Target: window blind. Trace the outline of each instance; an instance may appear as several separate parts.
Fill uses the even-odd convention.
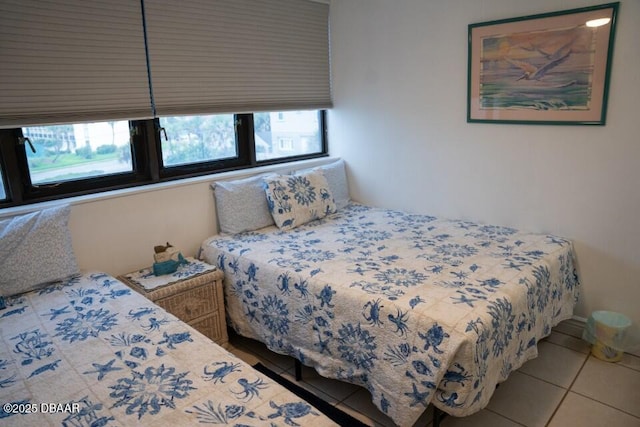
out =
[[[0,127],[6,128],[37,124],[70,123],[89,121],[143,118],[151,116],[141,9],[139,1],[123,0],[55,0],[51,1],[23,0],[1,0],[0,5]]]
[[[329,4],[306,0],[112,0],[1,0],[0,5],[0,128],[92,121],[151,118],[155,115],[150,95],[152,89],[158,115],[175,115],[329,108],[331,104],[328,27]],[[145,27],[146,20],[147,42],[145,46]]]
[[[298,109],[320,109],[331,107],[328,27],[329,5],[307,0],[215,0],[144,0],[145,8],[151,78],[156,109],[159,116],[189,114],[271,111]]]

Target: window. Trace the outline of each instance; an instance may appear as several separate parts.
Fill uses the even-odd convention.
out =
[[[0,2],[0,36],[6,63],[0,83],[0,163],[3,168],[4,200],[0,199],[0,208],[5,207],[225,171],[327,155],[324,111],[295,112],[286,110],[331,108],[332,103],[330,87],[329,8],[328,2],[271,0],[242,2],[231,0],[205,2],[201,0],[132,2],[128,0],[95,0],[78,9],[76,2]]]
[[[235,119],[233,113],[225,115],[192,116],[160,118],[162,155],[163,165],[168,167],[193,163],[207,162],[238,157],[237,140],[235,130]]]
[[[289,152],[293,151],[293,139],[291,138],[286,138],[280,137],[278,141],[278,146],[280,151],[285,152]]]
[[[33,185],[40,185],[133,171],[130,141],[129,125],[127,121],[112,121],[108,122],[32,127],[22,128],[23,136],[28,139],[26,151],[27,163],[30,180]]]
[[[155,119],[132,121],[114,121],[48,126],[34,126],[15,129],[0,129],[0,162],[5,168],[0,170],[0,207],[11,206],[189,177],[327,155],[327,145],[324,136],[324,110],[243,114],[229,114],[165,117]]]
[[[47,126],[34,126],[10,129],[0,129],[0,162],[4,168],[5,200],[0,199],[0,207],[19,205],[83,194],[87,194],[151,182],[149,149],[146,141],[145,122],[110,121]]]
[[[288,111],[284,112],[258,113],[254,114],[256,159],[260,161],[304,155],[323,153],[323,130],[324,126],[321,122],[322,115],[317,111]]]
[[[4,178],[2,168],[0,164],[0,201],[2,201],[6,199],[7,197],[5,188],[4,183]]]

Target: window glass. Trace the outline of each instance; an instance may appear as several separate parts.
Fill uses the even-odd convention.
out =
[[[254,128],[256,157],[257,161],[310,154],[321,153],[323,149],[320,124],[318,111],[287,111],[283,112],[254,113]]]
[[[110,121],[50,126],[33,126],[14,129],[0,129],[0,141],[10,141],[0,147],[0,182],[0,200],[3,207],[130,187],[176,179],[260,166],[267,162],[276,163],[326,155],[324,111],[282,111],[267,113],[169,117],[158,119],[123,121]],[[160,124],[162,133],[149,131]],[[9,176],[6,165],[14,166],[13,173]],[[13,144],[23,144],[22,150],[15,150]],[[130,128],[135,131],[131,137]]]
[[[235,119],[233,113],[223,115],[166,117],[160,118],[160,125],[163,129],[160,136],[161,142],[163,164],[168,167],[194,163],[207,162],[238,157],[238,151],[235,127]]]
[[[106,122],[29,127],[22,128],[23,135],[30,141],[25,143],[29,170],[31,181],[33,185],[75,180],[124,172],[129,172],[133,171],[130,143],[129,125],[127,121],[111,121]]]
[[[6,193],[4,183],[4,179],[2,170],[2,166],[0,164],[0,200],[5,200],[6,198]]]

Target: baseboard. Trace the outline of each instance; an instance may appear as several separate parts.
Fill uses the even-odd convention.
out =
[[[553,328],[557,331],[576,338],[582,338],[582,331],[584,330],[586,323],[587,318],[577,317],[579,316],[574,316],[571,318],[561,322]]]

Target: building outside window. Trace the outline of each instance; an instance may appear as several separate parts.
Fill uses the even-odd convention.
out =
[[[320,116],[318,110],[310,111],[295,111],[260,113],[254,114],[256,158],[259,161],[295,156],[321,153],[323,149]]]

